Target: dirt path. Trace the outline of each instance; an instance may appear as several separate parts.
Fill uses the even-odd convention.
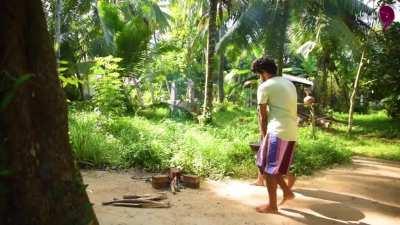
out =
[[[101,206],[101,202],[126,194],[150,193],[155,192],[148,183],[131,179],[132,173],[115,173],[100,171],[87,171],[83,172],[85,183],[89,184],[88,191],[89,196],[94,205],[97,216],[102,225],[213,225],[293,225],[300,224],[323,225],[400,225],[400,164],[363,158],[354,158],[352,165],[323,171],[313,176],[299,179],[295,187],[296,199],[280,208],[280,214],[270,215],[256,213],[254,207],[266,200],[266,189],[262,187],[256,187],[248,185],[248,181],[239,180],[217,181],[209,181],[202,183],[202,188],[198,190],[186,189],[176,195],[167,194],[172,205],[171,209],[142,209]]]

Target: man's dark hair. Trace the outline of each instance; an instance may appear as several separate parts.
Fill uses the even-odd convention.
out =
[[[276,75],[277,71],[277,67],[274,61],[274,60],[271,59],[267,57],[263,57],[253,61],[251,71],[254,73],[259,73],[266,72],[273,75]]]

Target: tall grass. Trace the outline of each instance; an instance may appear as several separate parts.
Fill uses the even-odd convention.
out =
[[[368,114],[356,114],[354,117],[352,136],[359,136],[367,138],[379,138],[396,140],[400,140],[400,120],[390,119],[385,111],[379,111]],[[335,129],[341,132],[344,132],[346,128],[347,118],[347,114],[340,113],[336,113],[335,116],[341,123],[336,124]]]
[[[188,172],[210,177],[235,176],[254,176],[257,171],[254,164],[254,156],[249,147],[249,143],[257,141],[258,131],[255,110],[243,109],[230,105],[226,105],[216,108],[214,124],[203,127],[192,121],[169,119],[167,112],[164,117],[156,110],[157,116],[154,120],[151,114],[147,113],[147,117],[135,116],[121,116],[107,117],[98,113],[74,109],[70,110],[70,136],[73,149],[77,158],[81,162],[98,167],[110,166],[119,167],[138,167],[153,171],[160,171],[171,166],[180,167]],[[314,170],[322,168],[338,163],[348,162],[352,153],[343,145],[333,139],[329,135],[319,134],[320,138],[316,140],[311,139],[307,128],[301,128],[300,133],[300,138],[293,168],[296,174],[309,174]]]
[[[386,113],[383,110],[369,114],[359,115],[355,115],[354,120],[354,127],[353,131],[349,136],[346,132],[346,126],[347,114],[335,114],[335,116],[340,122],[335,124],[331,133],[334,138],[350,148],[355,154],[363,156],[374,157],[391,160],[396,160],[400,161],[400,120],[395,120],[388,118]]]
[[[95,113],[79,112],[70,113],[69,122],[69,133],[73,150],[80,163],[86,164],[90,166],[96,166],[100,167],[117,164],[120,160],[120,141],[112,136],[111,134],[101,131],[103,130],[98,126],[102,123],[99,122],[100,116]]]

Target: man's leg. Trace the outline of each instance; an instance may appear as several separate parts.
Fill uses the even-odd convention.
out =
[[[295,198],[295,196],[290,187],[285,181],[282,175],[278,175],[277,178],[277,182],[281,188],[283,192],[283,198],[281,202],[280,201],[280,205],[284,204],[286,201],[291,200]],[[289,176],[288,179],[291,179]]]
[[[269,204],[267,204],[259,206],[256,208],[257,212],[264,213],[276,213],[278,212],[277,203],[277,187],[278,181],[277,176],[280,176],[278,175],[271,175],[267,174],[266,176],[267,190],[268,190]]]
[[[291,189],[292,189],[295,183],[296,179],[295,175],[291,173],[290,172],[287,176],[287,184],[290,190]]]
[[[265,182],[264,184],[265,179],[264,175],[259,171],[258,170],[258,175],[257,180],[253,183],[252,184],[252,185],[259,186],[265,186]]]

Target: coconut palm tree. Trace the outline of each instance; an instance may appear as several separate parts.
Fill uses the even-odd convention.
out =
[[[234,23],[227,33],[220,41],[217,46],[217,50],[223,48],[232,43],[246,47],[251,43],[264,44],[266,53],[279,56],[283,50],[282,45],[287,41],[286,34],[290,33],[293,25],[300,24],[302,30],[296,33],[296,39],[303,44],[309,39],[311,33],[315,34],[317,29],[317,31],[326,25],[324,18],[332,22],[332,27],[339,25],[339,31],[347,31],[345,35],[352,34],[351,29],[360,21],[358,17],[362,12],[372,12],[361,0],[351,0],[347,1],[337,0],[299,0],[295,1],[279,0],[252,0],[245,2],[246,10],[235,14]]]
[[[350,52],[355,56],[360,55],[360,40],[358,34],[365,25],[360,18],[363,13],[371,14],[372,10],[359,0],[298,0],[294,1],[280,0],[252,0],[248,2],[246,10],[238,15],[232,27],[217,45],[217,50],[223,49],[229,44],[233,44],[248,48],[250,44],[264,45],[265,53],[277,59],[280,74],[283,67],[283,61],[284,52],[287,45],[291,49],[301,49],[302,45],[310,41],[314,42],[314,47],[318,52],[318,65],[321,72],[317,77],[317,82],[322,93],[322,100],[325,105],[326,100],[325,91],[327,87],[328,69],[334,69],[333,62],[333,56],[334,50],[345,49]]]
[[[369,14],[373,12],[373,10],[364,5],[362,1],[348,1],[344,2],[338,1],[317,1],[312,4],[306,5],[302,14],[294,14],[293,18],[298,22],[292,24],[290,32],[291,49],[303,49],[303,43],[313,43],[314,53],[318,58],[319,73],[316,77],[317,89],[317,93],[319,93],[320,102],[324,107],[327,103],[327,82],[329,73],[333,73],[336,68],[335,61],[347,58],[346,61],[352,60],[356,64],[357,59],[361,54],[362,38],[368,26],[361,20],[361,16],[366,13]],[[336,79],[338,82],[340,74],[336,74]]]
[[[208,28],[207,45],[206,68],[206,73],[205,88],[204,97],[203,114],[202,114],[204,122],[207,123],[211,122],[212,117],[211,116],[212,109],[213,93],[213,76],[215,56],[215,48],[217,33],[217,23],[216,25],[218,0],[209,0],[209,5]]]

